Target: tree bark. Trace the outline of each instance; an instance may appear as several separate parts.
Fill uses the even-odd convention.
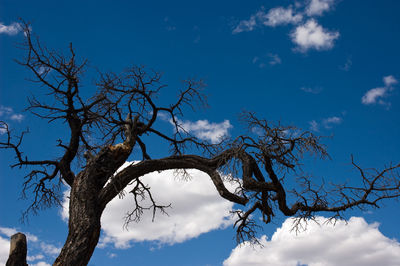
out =
[[[71,189],[69,209],[69,231],[67,239],[59,255],[53,265],[61,265],[80,266],[87,265],[99,240],[101,226],[100,221],[101,215],[103,210],[98,203],[98,191],[99,189],[94,179],[89,177],[86,171],[77,176]]]
[[[26,263],[27,249],[27,242],[26,237],[23,233],[18,233],[11,236],[9,257],[6,263],[6,266],[28,266],[27,261]]]

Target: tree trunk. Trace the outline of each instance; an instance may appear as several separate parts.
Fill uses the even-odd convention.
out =
[[[64,265],[79,266],[87,265],[94,251],[99,239],[101,227],[101,216],[106,204],[99,204],[99,198],[100,192],[109,177],[113,175],[118,168],[125,162],[132,150],[133,144],[126,141],[124,143],[113,146],[105,146],[93,159],[89,160],[84,170],[75,177],[71,187],[69,209],[69,231],[67,239],[62,249],[60,254],[53,265]]]
[[[87,265],[94,251],[99,239],[101,227],[100,220],[103,209],[98,203],[98,194],[99,188],[96,184],[93,178],[89,178],[87,173],[83,172],[76,177],[70,193],[69,214],[69,231],[67,239],[58,257],[53,265],[64,265],[79,266]]]
[[[27,242],[26,237],[23,233],[18,233],[11,236],[9,257],[6,263],[6,266],[28,266],[27,261],[26,263],[27,249]]]

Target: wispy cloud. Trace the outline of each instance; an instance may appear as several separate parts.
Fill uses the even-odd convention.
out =
[[[233,127],[228,119],[220,123],[209,122],[208,120],[199,120],[195,122],[189,121],[179,121],[180,126],[182,130],[188,133],[192,134],[198,138],[203,140],[207,140],[213,143],[217,143],[230,134],[227,132]]]
[[[7,128],[5,124],[0,124],[0,135],[5,134],[7,132]]]
[[[22,121],[24,117],[22,114],[16,113],[13,109],[13,108],[1,105],[0,106],[0,118],[3,119],[9,119],[17,122],[21,122]]]
[[[377,223],[368,224],[362,217],[352,217],[347,221],[336,221],[336,224],[328,223],[327,219],[323,217],[315,217],[318,224],[313,221],[309,220],[301,222],[300,228],[307,228],[307,230],[298,232],[293,231],[293,220],[289,217],[275,232],[269,241],[265,235],[259,239],[262,246],[254,248],[247,242],[233,249],[229,257],[224,261],[223,266],[229,266],[250,265],[254,266],[269,265],[280,266],[293,265],[321,265],[328,266],[341,265],[364,266],[373,266],[377,265],[396,266],[400,260],[400,243],[385,236],[380,232]]]
[[[15,228],[1,227],[0,228],[0,234],[4,235],[8,237],[10,237],[18,232]],[[38,238],[34,235],[28,233],[24,234],[26,235],[28,241],[37,242],[38,240]]]
[[[107,256],[110,258],[116,258],[117,256],[117,254],[113,253],[107,252]]]
[[[332,9],[334,2],[334,0],[311,0],[306,8],[306,10],[305,11],[308,16],[321,16],[323,13]]]
[[[385,87],[386,87],[390,88],[393,85],[397,84],[399,82],[391,75],[387,76],[386,75],[383,79],[383,81],[385,85]]]
[[[255,56],[252,60],[252,62],[253,64],[258,66],[260,68],[264,68],[266,65],[261,59],[259,56]]]
[[[339,66],[339,70],[340,69],[344,71],[349,71],[353,63],[350,57],[349,57],[344,64],[345,65]]]
[[[10,107],[8,107],[0,105],[0,117],[5,117],[3,116],[9,115],[13,113],[13,109]]]
[[[326,129],[330,129],[331,128],[335,125],[341,124],[343,122],[343,118],[336,116],[332,116],[334,117],[329,117],[322,120],[322,123],[323,125]]]
[[[393,91],[394,89],[394,85],[398,83],[398,81],[391,75],[387,76],[386,75],[383,79],[384,87],[380,87],[374,88],[369,90],[362,96],[361,101],[364,105],[370,105],[378,103],[378,104],[387,106],[388,107],[390,106],[390,102],[385,101],[384,99],[388,97],[389,97],[389,92]]]
[[[1,22],[0,23],[0,34],[13,35],[15,35],[22,31],[21,25],[20,24],[15,22],[9,25],[8,26]]]
[[[268,63],[270,66],[274,66],[282,63],[282,59],[280,58],[278,54],[268,53],[268,54],[260,56],[257,56],[253,57],[252,62],[253,64],[258,66],[259,68],[263,68],[267,66]]]
[[[266,14],[265,19],[263,22],[264,25],[274,27],[279,26],[277,25],[295,24],[301,21],[303,17],[301,14],[296,14],[292,8],[291,6],[290,6],[286,8],[280,7],[278,7],[270,9],[268,13]]]
[[[0,135],[5,134],[9,128],[10,126],[8,122],[9,120],[17,122],[21,122],[24,118],[25,117],[21,114],[13,112],[15,111],[10,107],[0,105],[0,119],[2,122],[0,125]],[[7,123],[7,125],[5,124],[3,123]]]
[[[315,132],[319,132],[319,125],[317,121],[315,120],[313,120],[309,122],[310,128],[310,130]]]
[[[254,30],[258,26],[264,26],[275,27],[280,25],[295,24],[301,21],[303,17],[301,14],[296,14],[290,5],[288,8],[281,7],[271,8],[266,14],[264,7],[260,8],[262,9],[250,16],[249,20],[244,20],[240,21],[238,25],[233,29],[232,33],[235,34],[246,31],[250,31]]]
[[[33,261],[42,259],[45,257],[41,254],[37,254],[39,255],[31,256],[27,256],[27,261]]]
[[[14,121],[21,122],[23,120],[24,116],[21,114],[12,114],[10,117],[10,119]]]
[[[184,121],[179,119],[177,119],[178,126],[178,130],[182,133],[187,133],[192,135],[202,140],[206,140],[212,143],[217,143],[221,141],[226,137],[229,136],[229,130],[233,127],[228,119],[223,121],[224,122],[217,123],[206,120],[188,121],[189,120]],[[158,115],[163,121],[168,122],[173,125],[176,130],[175,125],[172,120],[169,116],[163,113],[158,113]]]
[[[283,63],[282,62],[282,61],[278,54],[275,54],[269,53],[268,56],[270,60],[269,59],[269,64],[271,65],[275,65]]]
[[[237,34],[243,32],[250,31],[254,30],[258,23],[259,18],[258,17],[262,16],[264,13],[264,11],[260,11],[253,15],[251,15],[250,19],[240,21],[238,25],[234,28],[232,32],[233,34]]]
[[[40,246],[43,252],[47,254],[53,255],[57,255],[61,252],[61,248],[55,246],[51,244],[47,244],[43,242],[39,244],[41,245]]]
[[[334,45],[334,41],[340,36],[339,32],[335,31],[330,31],[324,28],[320,25],[313,19],[309,19],[306,23],[298,26],[289,34],[292,40],[297,46],[296,50],[298,50],[302,52],[306,52],[311,49],[322,50],[326,50],[331,49]]]
[[[333,127],[338,125],[342,123],[343,121],[343,116],[346,114],[343,111],[342,116],[333,116],[321,119],[319,122],[317,120],[313,120],[309,122],[310,130],[315,132],[319,132],[321,128],[326,129],[332,129]]]

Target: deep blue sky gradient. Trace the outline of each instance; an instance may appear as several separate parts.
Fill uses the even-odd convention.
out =
[[[232,34],[234,27],[264,6],[265,10],[279,6],[287,7],[292,1],[149,1],[22,1],[2,0],[0,4],[0,22],[8,25],[21,18],[32,23],[33,30],[49,48],[66,51],[71,41],[78,56],[88,59],[91,67],[85,76],[84,91],[88,96],[95,90],[96,70],[119,72],[132,65],[142,65],[164,73],[163,82],[169,85],[159,101],[166,102],[174,96],[184,78],[203,78],[208,85],[206,91],[210,108],[185,115],[185,120],[205,119],[219,123],[228,118],[233,126],[230,134],[234,136],[244,131],[237,118],[241,110],[250,110],[269,120],[308,129],[313,119],[321,125],[318,134],[333,137],[325,140],[333,160],[322,162],[312,159],[306,159],[305,170],[312,172],[319,178],[342,181],[357,176],[350,166],[351,153],[361,166],[381,168],[391,162],[399,162],[400,126],[399,120],[400,108],[399,84],[395,85],[386,101],[391,103],[390,108],[382,105],[363,105],[360,98],[370,89],[383,86],[382,77],[391,75],[400,80],[400,18],[398,14],[400,2],[388,0],[376,1],[337,1],[333,10],[316,19],[325,28],[341,33],[331,49],[320,51],[312,49],[304,53],[295,50],[289,34],[295,26],[259,27],[252,31]],[[133,260],[138,265],[220,265],[235,246],[233,229],[229,229],[212,232],[180,244],[158,247],[153,243],[136,243],[133,248],[126,250],[110,250],[119,256],[111,260],[104,249],[97,249],[90,265],[128,265]],[[1,151],[0,156],[0,226],[21,228],[59,246],[65,241],[67,226],[59,217],[57,209],[46,210],[31,218],[29,224],[19,224],[20,213],[29,203],[19,199],[24,169],[9,170],[13,154]],[[20,114],[26,106],[26,96],[44,92],[27,80],[31,74],[13,61],[24,55],[17,47],[22,40],[22,34],[11,36],[0,33],[0,105],[11,107]],[[27,154],[40,158],[57,155],[52,145],[59,135],[65,136],[61,125],[49,126],[27,113],[23,122],[11,124],[16,131],[29,127],[31,132],[24,146]],[[367,221],[381,223],[380,229],[387,237],[400,239],[398,202],[387,202],[385,208],[368,213],[354,211],[350,214],[364,216]],[[342,122],[326,130],[321,124],[321,120],[334,116],[342,118]],[[282,64],[269,65],[269,54],[278,54]],[[280,223],[265,226],[264,233],[271,234]],[[256,56],[266,65],[261,68],[252,62]],[[304,92],[301,88],[312,88],[318,90],[317,94]],[[161,157],[166,151],[157,147],[152,150]],[[347,61],[351,63],[349,70],[342,70]]]

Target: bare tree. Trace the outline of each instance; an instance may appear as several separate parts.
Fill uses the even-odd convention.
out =
[[[23,154],[21,146],[25,132],[17,137],[13,136],[5,122],[0,125],[6,132],[0,144],[0,148],[13,150],[16,156],[16,162],[12,167],[29,167],[30,171],[25,177],[23,193],[34,193],[33,201],[26,212],[35,212],[44,207],[60,204],[60,187],[63,183],[70,187],[69,226],[68,237],[54,265],[87,265],[98,242],[101,228],[100,219],[106,205],[130,184],[134,184],[133,195],[133,209],[127,221],[139,219],[141,214],[150,207],[141,205],[141,197],[146,196],[151,200],[153,214],[157,210],[163,211],[167,206],[158,205],[142,177],[147,173],[172,169],[196,169],[207,173],[221,197],[241,206],[241,210],[235,211],[237,235],[238,242],[246,240],[255,241],[255,229],[257,224],[251,217],[256,211],[260,213],[265,223],[270,223],[277,212],[286,215],[301,218],[313,218],[316,213],[327,212],[333,217],[342,217],[343,211],[354,208],[377,207],[380,200],[400,197],[399,164],[387,167],[381,171],[365,171],[352,161],[361,176],[359,187],[343,184],[314,186],[311,179],[300,174],[299,167],[304,154],[312,154],[324,158],[328,155],[318,136],[294,128],[271,124],[252,113],[244,113],[241,118],[250,130],[244,135],[215,144],[200,140],[186,132],[179,119],[186,109],[206,104],[202,89],[204,85],[201,81],[187,80],[174,102],[164,107],[158,103],[157,96],[165,86],[161,83],[161,75],[156,72],[146,72],[143,67],[132,67],[122,74],[101,74],[96,86],[97,92],[91,97],[84,97],[81,88],[82,77],[87,61],[79,61],[71,44],[67,55],[48,49],[40,44],[38,38],[32,35],[29,25],[24,24],[26,58],[17,62],[33,71],[33,82],[40,84],[47,93],[47,97],[30,97],[27,110],[36,116],[51,123],[62,122],[68,129],[68,139],[59,139],[56,144],[61,157],[32,160]],[[147,135],[152,135],[169,144],[171,148],[166,157],[154,158],[148,153]],[[116,172],[130,157],[135,147],[140,151],[142,160]],[[238,181],[238,188],[234,193],[225,188],[223,173],[228,173],[231,179]],[[161,131],[157,126],[160,119],[169,121],[175,128],[174,133]],[[284,182],[287,175],[297,176],[297,184],[291,188]],[[84,162],[82,168],[72,166],[81,158]]]

